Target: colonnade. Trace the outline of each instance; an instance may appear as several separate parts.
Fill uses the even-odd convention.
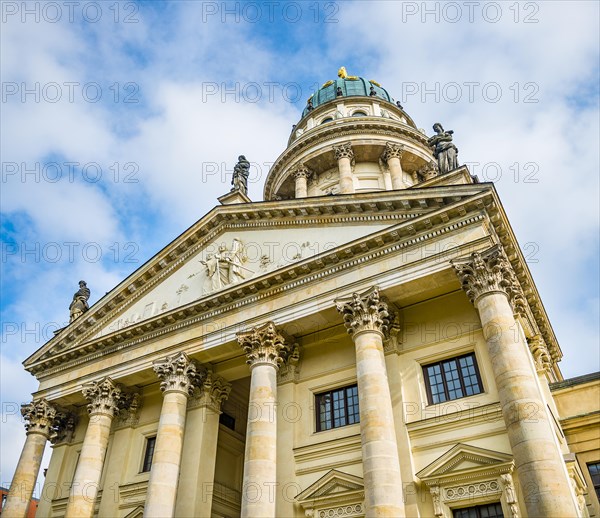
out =
[[[501,248],[495,248],[452,263],[464,289],[479,313],[517,472],[523,492],[534,496],[524,499],[529,516],[577,516],[566,470],[544,407],[544,401],[529,363],[527,341],[514,316],[525,304],[518,282]],[[405,517],[399,455],[392,406],[383,346],[392,318],[388,304],[377,287],[335,300],[355,347],[366,517]],[[241,514],[245,518],[276,517],[276,502],[270,490],[277,481],[277,425],[275,408],[277,404],[277,370],[292,357],[293,345],[271,321],[236,336],[245,354],[250,371],[249,409],[256,409],[248,417],[245,450]],[[144,513],[145,517],[175,517],[188,398],[196,390],[204,391],[216,411],[231,389],[228,383],[181,352],[155,362],[153,368],[160,380],[163,399]],[[82,387],[90,416],[65,516],[69,518],[91,518],[113,419],[126,404],[131,394],[108,377]],[[59,410],[43,399],[22,407],[27,423],[27,437],[3,514],[7,518],[24,517],[39,469],[45,443],[51,435]],[[214,438],[218,432],[218,419],[213,419],[212,430],[202,429],[203,436]],[[349,152],[340,150],[340,160],[350,160]],[[216,453],[216,443],[213,439],[210,450]]]

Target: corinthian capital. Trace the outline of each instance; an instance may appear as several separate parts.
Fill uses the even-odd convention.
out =
[[[400,159],[404,152],[404,146],[395,143],[387,142],[384,150],[381,156],[382,160],[387,163],[390,158],[396,158]]]
[[[333,147],[334,153],[336,160],[340,160],[342,158],[348,158],[352,160],[354,159],[354,153],[351,145],[348,141],[348,143],[344,143],[339,145],[334,145]]]
[[[27,434],[36,433],[43,435],[48,439],[51,435],[57,411],[55,407],[49,403],[44,398],[21,406],[21,413],[24,419],[26,420],[25,427]]]
[[[82,390],[84,396],[89,402],[87,406],[89,415],[100,414],[106,414],[113,417],[118,413],[123,404],[125,394],[121,385],[114,382],[111,378],[107,377],[99,381],[87,383]]]
[[[220,414],[221,405],[228,397],[232,387],[225,379],[209,370],[207,370],[199,386],[199,393],[196,399],[194,406],[206,407]]]
[[[363,331],[376,331],[385,335],[388,331],[391,319],[387,302],[380,295],[378,286],[374,286],[362,294],[354,293],[349,297],[336,299],[335,302],[337,309],[343,316],[345,327],[350,335]]]
[[[273,322],[268,322],[265,324],[254,328],[250,331],[237,334],[239,344],[243,348],[247,358],[246,363],[253,367],[258,364],[270,364],[277,368],[287,359],[290,351],[290,347],[286,342],[285,338],[277,329]]]
[[[192,395],[198,375],[198,371],[196,363],[188,357],[186,353],[182,352],[154,362],[153,367],[154,370],[161,380],[160,389],[162,392],[175,391],[184,392],[187,396]]]
[[[451,262],[467,295],[474,305],[481,296],[491,293],[502,293],[506,295],[515,313],[523,313],[526,303],[521,288],[514,272],[501,246],[497,245],[481,253],[475,252],[467,259],[456,260]]]
[[[530,351],[534,359],[536,370],[539,373],[545,373],[550,371],[552,367],[552,362],[551,357],[542,336],[538,334],[527,340]]]
[[[307,168],[304,164],[301,164],[294,168],[292,175],[295,179],[300,178],[310,178],[312,174],[313,174],[311,170]]]

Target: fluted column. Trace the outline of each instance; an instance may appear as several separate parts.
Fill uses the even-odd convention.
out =
[[[12,480],[6,502],[2,512],[2,517],[15,518],[23,518],[27,515],[27,511],[38,475],[46,443],[51,434],[57,412],[55,407],[48,403],[44,398],[21,406],[21,413],[26,421],[25,425],[27,437],[14,475]]]
[[[382,161],[386,162],[391,175],[392,187],[394,190],[405,189],[411,186],[404,182],[403,173],[400,160],[404,151],[404,147],[401,145],[388,142],[382,155]]]
[[[84,385],[82,393],[89,402],[88,406],[89,420],[72,485],[70,495],[65,514],[65,518],[91,518],[94,514],[94,505],[99,486],[104,461],[108,444],[111,426],[113,419],[126,402],[126,395],[119,384],[107,377],[101,380]]]
[[[344,143],[344,144],[333,146],[335,157],[338,162],[339,175],[340,179],[340,194],[350,194],[354,193],[354,187],[352,165],[354,158],[354,153],[350,143]]]
[[[153,368],[161,380],[160,388],[163,393],[163,402],[158,427],[155,447],[147,493],[147,501],[144,512],[144,518],[168,518],[174,516],[184,434],[188,398],[192,393],[200,375],[196,364],[183,352],[155,362]],[[189,494],[184,497],[189,498]]]
[[[239,345],[244,349],[251,372],[251,378],[245,452],[241,513],[242,518],[275,518],[276,512],[275,492],[277,475],[276,463],[277,439],[276,407],[277,401],[277,369],[286,359],[289,353],[289,346],[271,321],[248,332],[238,334]]]
[[[305,166],[301,163],[294,171],[292,175],[295,180],[295,199],[308,197],[308,192],[307,179],[311,176],[312,172]]]
[[[577,516],[565,466],[554,435],[553,425],[549,422],[546,408],[528,357],[529,351],[523,334],[514,317],[515,312],[523,311],[526,303],[519,284],[509,262],[500,246],[496,245],[483,253],[473,253],[470,258],[457,261],[452,263],[468,296],[478,310],[496,383],[503,415],[519,481],[524,495],[528,516],[560,517]]]
[[[383,350],[383,339],[390,321],[387,303],[380,298],[378,286],[361,294],[353,293],[351,297],[335,300],[337,308],[343,316],[346,327],[354,342],[356,350],[356,362],[360,417],[361,438],[365,492],[365,517],[388,517],[393,518],[405,515],[402,497],[402,484],[392,405]]]
[[[231,385],[221,377],[208,370],[198,390],[188,403],[188,412],[184,437],[181,468],[178,490],[180,496],[177,500],[175,511],[175,517],[211,517],[214,489],[214,481],[218,438],[219,432],[219,418],[223,401],[227,399],[231,389]]]

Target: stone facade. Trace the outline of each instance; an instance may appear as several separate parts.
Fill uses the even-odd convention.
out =
[[[599,506],[584,464],[598,460],[596,377],[578,395],[578,413],[589,417],[573,417],[566,402],[575,388],[565,386],[558,366],[562,353],[494,187],[476,182],[464,166],[440,176],[426,139],[407,114],[373,87],[374,94],[343,96],[307,109],[265,182],[265,201],[253,204],[244,193],[231,193],[204,217],[24,362],[41,384],[24,410],[27,438],[3,516],[24,516],[46,443],[51,440],[53,449],[37,516],[164,517],[451,517],[454,509],[499,503],[505,516],[597,516]]]

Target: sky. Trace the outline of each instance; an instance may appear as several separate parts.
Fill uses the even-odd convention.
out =
[[[228,192],[237,155],[244,154],[251,161],[250,198],[260,200],[268,168],[285,148],[292,127],[313,90],[336,76],[338,68],[380,82],[429,136],[436,121],[453,130],[460,161],[483,181],[494,181],[563,350],[562,372],[566,378],[600,370],[599,332],[599,4],[593,1],[491,2],[310,1],[236,2],[191,1],[149,2],[27,2],[3,0],[1,5],[1,229],[2,235],[0,381],[2,413],[0,445],[0,484],[8,488],[25,438],[19,405],[29,401],[38,383],[20,364],[68,322],[68,306],[81,278],[87,281],[93,303],[217,204],[217,197]],[[47,447],[41,469],[48,466],[51,449]]]

